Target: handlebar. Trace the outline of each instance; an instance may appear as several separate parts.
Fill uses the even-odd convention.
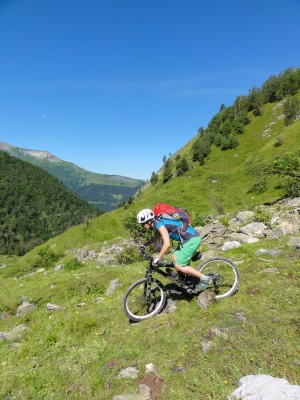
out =
[[[140,250],[140,254],[148,261],[152,264],[152,262],[154,259],[154,257],[152,255],[148,254],[147,255],[145,250]],[[160,267],[174,266],[173,265],[173,263],[165,260],[160,260],[157,266]]]

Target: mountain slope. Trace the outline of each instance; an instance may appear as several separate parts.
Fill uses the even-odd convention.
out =
[[[46,241],[50,238],[59,235],[67,229],[96,217],[100,212],[66,189],[61,182],[42,169],[11,156],[0,150],[0,254],[17,254],[21,255]]]
[[[239,208],[245,208],[249,209],[265,202],[271,202],[281,198],[287,194],[287,177],[280,174],[270,172],[275,161],[287,154],[300,152],[300,119],[288,126],[284,125],[284,112],[282,102],[264,105],[263,115],[256,117],[249,112],[250,123],[245,127],[245,132],[238,137],[239,145],[233,149],[224,150],[212,144],[211,151],[202,165],[192,160],[192,147],[197,137],[192,140],[169,159],[172,164],[172,176],[167,182],[163,183],[164,165],[158,173],[158,181],[152,186],[150,182],[135,200],[134,206],[135,210],[145,207],[152,206],[157,202],[167,202],[185,207],[193,213],[202,215],[216,213],[234,212]],[[181,176],[176,176],[176,158],[187,158],[188,166],[188,171]],[[279,138],[281,145],[277,145]],[[296,97],[300,99],[300,93]]]
[[[32,150],[16,147],[0,141],[0,150],[7,151],[10,155],[42,168],[60,180],[64,184],[67,189],[72,191],[95,207],[105,211],[109,211],[116,208],[121,204],[127,201],[129,197],[133,196],[145,183],[145,181],[116,175],[109,175],[93,173],[85,170],[72,163],[64,161],[52,154],[46,151]]]
[[[193,160],[192,148],[198,136],[171,157],[172,165],[170,178],[164,183],[165,163],[157,177],[135,196],[134,201],[66,231],[21,257],[0,258],[0,343],[2,358],[2,382],[0,393],[4,398],[25,399],[32,398],[109,399],[122,394],[136,398],[139,383],[152,384],[153,394],[158,392],[157,399],[226,399],[236,388],[241,376],[264,374],[287,379],[291,384],[299,385],[299,339],[300,325],[299,314],[299,234],[284,234],[284,228],[273,237],[269,236],[251,244],[243,243],[239,248],[228,251],[225,256],[237,263],[241,276],[241,283],[237,295],[217,302],[205,311],[198,308],[196,298],[178,293],[170,282],[163,281],[168,290],[168,300],[176,309],[137,324],[130,324],[122,309],[122,302],[126,288],[145,274],[144,262],[112,266],[108,254],[115,254],[127,245],[125,239],[129,234],[123,223],[136,228],[136,212],[143,207],[151,207],[159,200],[186,207],[191,213],[194,225],[200,225],[212,220],[226,229],[226,223],[240,211],[252,209],[269,224],[280,208],[280,202],[267,208],[263,205],[287,195],[288,182],[291,177],[300,178],[300,119],[286,126],[284,122],[284,108],[281,101],[263,105],[259,116],[249,112],[249,123],[239,138],[239,146],[224,151],[214,144],[203,164]],[[292,208],[288,203],[284,213],[284,226],[288,229],[290,219],[299,220],[299,199]],[[138,369],[138,378],[122,379],[120,372],[129,367]],[[178,177],[176,164],[185,157],[189,169]],[[19,304],[28,305],[34,307],[25,315],[17,315]],[[113,293],[107,291],[112,281],[121,283],[118,290]],[[149,363],[154,365],[154,373],[147,373]],[[53,306],[53,311],[46,311],[49,304]],[[200,249],[206,253],[204,241]]]

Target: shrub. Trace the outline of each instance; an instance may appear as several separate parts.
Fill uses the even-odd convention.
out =
[[[132,246],[124,249],[122,252],[118,254],[117,259],[119,263],[124,265],[129,264],[131,264],[135,262],[140,261],[141,257],[138,250],[138,247],[134,247]]]
[[[269,212],[262,207],[259,207],[254,210],[254,221],[259,222],[261,222],[268,226],[270,225],[271,216]]]
[[[289,96],[288,96],[286,101],[284,105],[285,123],[286,126],[289,125],[298,119],[300,115],[300,100],[296,98]]]
[[[189,170],[189,166],[187,161],[185,157],[183,157],[177,161],[176,166],[177,176],[181,176],[186,172]]]
[[[58,261],[61,256],[61,254],[56,253],[53,249],[48,246],[41,248],[38,252],[38,257],[35,261],[34,266],[34,268],[48,268],[54,265],[56,261]]]
[[[192,221],[192,225],[193,227],[198,226],[204,226],[206,225],[208,221],[207,222],[207,217],[204,216],[199,214],[192,214],[191,217]]]
[[[131,213],[130,215],[125,218],[124,223],[123,223],[125,228],[129,231],[130,236],[134,239],[138,241],[145,240],[146,234],[145,230],[143,229],[141,225],[137,223],[136,215],[135,213]]]
[[[289,178],[287,181],[286,187],[287,195],[292,198],[299,197],[300,197],[300,179],[296,177],[294,178]]]
[[[65,263],[65,269],[68,271],[73,271],[81,268],[83,265],[80,261],[75,258],[73,258]]]
[[[150,180],[151,185],[155,185],[157,183],[158,179],[158,174],[156,174],[153,170]]]
[[[254,183],[248,191],[247,193],[261,194],[267,190],[267,184],[265,179],[261,179],[260,181]]]
[[[280,136],[276,138],[274,145],[274,147],[280,147],[283,143],[283,141],[282,136],[281,138]]]

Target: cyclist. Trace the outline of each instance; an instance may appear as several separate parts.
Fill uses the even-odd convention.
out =
[[[195,229],[190,226],[183,232],[181,232],[182,223],[179,221],[165,218],[155,219],[155,215],[151,209],[142,209],[137,215],[137,222],[142,225],[144,229],[154,231],[154,236],[147,242],[139,247],[143,249],[148,245],[155,242],[157,237],[156,233],[158,232],[162,238],[163,244],[160,251],[153,260],[153,266],[157,266],[161,258],[164,256],[171,245],[170,238],[179,242],[179,246],[172,255],[172,259],[175,267],[180,275],[185,274],[194,276],[200,279],[198,286],[199,289],[204,289],[211,280],[210,277],[201,273],[189,265],[191,259],[195,254],[201,242],[201,238],[199,233]]]

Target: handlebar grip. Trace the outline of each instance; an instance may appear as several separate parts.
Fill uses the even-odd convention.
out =
[[[165,260],[160,260],[158,264],[159,267],[164,267],[168,265],[168,262]]]

